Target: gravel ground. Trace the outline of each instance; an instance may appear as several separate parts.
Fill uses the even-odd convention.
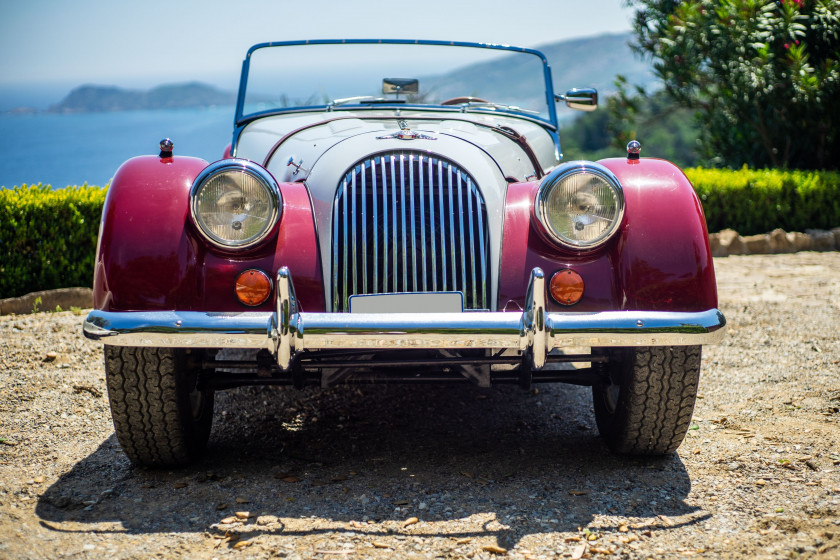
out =
[[[735,256],[716,260],[722,308],[731,326],[723,344],[704,348],[700,394],[691,431],[676,455],[654,460],[611,456],[597,434],[587,388],[545,385],[531,392],[508,386],[487,390],[471,387],[394,386],[344,387],[323,391],[249,387],[219,394],[208,456],[192,468],[160,471],[133,468],[119,448],[109,415],[100,347],[80,336],[81,311],[0,317],[0,558],[501,558],[840,558],[840,277],[840,253],[800,253],[774,256]]]

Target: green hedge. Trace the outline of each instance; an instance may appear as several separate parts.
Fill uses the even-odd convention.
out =
[[[808,229],[829,229],[840,226],[840,173],[829,172],[769,170],[727,170],[693,168],[685,170],[703,204],[709,231],[715,232],[728,228],[734,229],[743,235],[766,233],[778,228],[788,231],[804,231]]]
[[[0,189],[0,299],[22,295],[30,292],[71,286],[92,286],[93,268],[100,216],[107,189],[85,185],[54,190],[50,186],[40,185]]]
[[[73,286],[91,286],[99,222],[106,189],[86,185],[55,190],[41,184],[0,190],[0,298],[14,297],[34,291]],[[840,227],[840,173],[742,169],[737,171],[693,168],[685,170],[703,204],[710,233],[731,227],[743,235],[769,232],[776,228],[792,231]]]

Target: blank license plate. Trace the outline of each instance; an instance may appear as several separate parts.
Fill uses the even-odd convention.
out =
[[[447,313],[463,311],[463,297],[461,292],[437,292],[433,293],[408,293],[355,295],[350,297],[350,312],[357,313]]]

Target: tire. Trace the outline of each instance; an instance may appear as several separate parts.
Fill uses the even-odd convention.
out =
[[[698,388],[701,358],[701,346],[675,346],[613,349],[597,352],[611,356],[600,383],[593,386],[594,411],[599,431],[613,452],[621,454],[648,455],[662,455],[672,453],[681,444],[690,425]]]
[[[198,458],[204,452],[211,428],[214,402],[213,389],[198,389],[197,384],[197,370],[188,367],[186,350],[170,348],[144,348],[105,346],[105,367],[111,412],[117,437],[124,451],[131,461],[138,465],[157,467],[186,465]]]

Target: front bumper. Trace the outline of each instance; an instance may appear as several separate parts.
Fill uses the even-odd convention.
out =
[[[109,312],[94,310],[86,318],[83,329],[86,337],[115,346],[267,349],[273,353],[281,369],[288,369],[296,354],[304,350],[365,349],[376,350],[399,349],[462,349],[475,348],[514,349],[531,354],[535,370],[543,367],[547,353],[553,349],[573,346],[605,347],[699,345],[719,342],[724,336],[726,320],[718,309],[695,312],[614,311],[589,313],[571,312],[545,313],[545,277],[539,267],[532,270],[524,312],[402,313],[395,314],[327,313],[310,313],[298,311],[290,273],[284,266],[277,275],[277,308],[275,312],[191,312],[165,311]]]

